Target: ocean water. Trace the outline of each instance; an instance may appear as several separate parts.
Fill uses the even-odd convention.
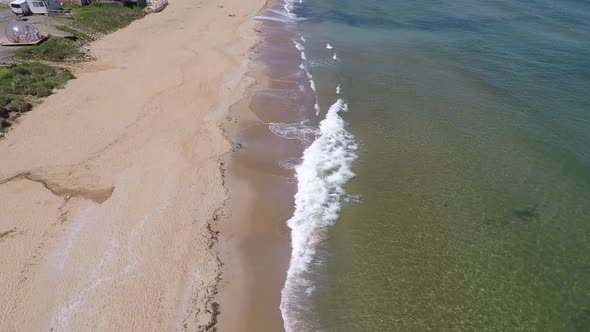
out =
[[[313,135],[294,171],[297,187],[294,216],[287,222],[292,231],[292,256],[280,306],[287,331],[590,331],[590,2],[581,0],[458,0],[454,1],[348,0],[305,0],[288,3],[271,17],[285,23],[293,35],[293,52],[301,52],[301,70],[310,83],[301,89],[315,92],[317,103],[305,131]]]

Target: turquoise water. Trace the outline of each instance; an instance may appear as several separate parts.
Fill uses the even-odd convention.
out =
[[[336,101],[335,86],[340,83],[349,111],[342,115],[359,146],[352,170],[357,176],[345,186],[348,193],[361,197],[358,203],[344,204],[338,222],[328,230],[310,274],[313,289],[306,313],[314,329],[325,331],[590,331],[590,2],[581,0],[495,1],[308,0],[293,6],[292,12],[305,19],[296,26],[305,40],[305,50],[317,88],[322,115]],[[331,60],[335,50],[339,60]]]

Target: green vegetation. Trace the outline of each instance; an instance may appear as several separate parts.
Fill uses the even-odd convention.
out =
[[[94,4],[87,6],[68,6],[72,11],[74,21],[69,25],[65,25],[57,26],[58,29],[72,34],[79,40],[83,42],[90,42],[97,34],[101,35],[109,33],[124,27],[145,15],[144,11],[138,8],[131,8],[123,6],[118,6]],[[15,51],[15,55],[20,58],[28,60],[36,60],[57,62],[72,61],[79,61],[84,59],[84,52],[81,51],[77,44],[67,39],[58,37],[50,37],[48,40],[38,45],[20,48]]]
[[[22,114],[31,110],[33,103],[44,97],[51,95],[54,89],[62,88],[66,82],[74,77],[69,70],[62,68],[54,67],[39,63],[23,63],[8,67],[0,67],[0,132],[5,132],[12,124],[14,120]]]
[[[85,56],[83,52],[79,50],[75,43],[64,38],[56,37],[49,37],[49,39],[39,45],[24,47],[15,50],[15,55],[20,58],[30,60],[38,60],[58,62],[81,60]]]
[[[74,19],[73,27],[89,34],[107,34],[122,28],[128,25],[133,21],[143,17],[146,13],[139,8],[135,7],[118,6],[95,4],[87,6],[67,6],[72,12]]]
[[[67,81],[74,78],[69,70],[36,62],[28,62],[8,67],[0,67],[0,134],[4,133],[22,113],[30,111],[35,103],[41,99],[52,94],[55,89],[62,88]],[[59,29],[71,33],[79,40],[84,43],[127,26],[133,21],[143,17],[146,13],[137,7],[133,8],[122,6],[115,6],[95,4],[88,6],[65,6],[72,11],[73,19],[70,24],[56,27]],[[15,56],[25,60],[60,62],[79,61],[85,59],[85,53],[79,48],[80,44],[61,37],[52,37],[38,45],[27,47],[22,47],[15,50]]]
[[[58,25],[60,26],[56,26],[57,29],[73,35],[76,39],[81,41],[87,43],[93,40],[92,36],[84,32],[70,26],[62,25]]]

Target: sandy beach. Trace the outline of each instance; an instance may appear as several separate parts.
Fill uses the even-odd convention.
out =
[[[94,43],[92,48],[97,60],[80,66],[76,79],[24,117],[0,144],[0,281],[0,331],[84,331],[88,330],[133,331],[160,331],[167,330],[214,331],[219,310],[216,300],[221,273],[215,221],[220,220],[228,193],[223,184],[223,158],[232,148],[219,126],[227,120],[229,106],[241,98],[251,80],[245,77],[249,51],[257,41],[253,17],[265,3],[260,0],[189,1],[174,0],[163,13],[151,15]]]

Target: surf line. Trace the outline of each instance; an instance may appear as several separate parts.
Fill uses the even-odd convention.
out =
[[[348,106],[343,98],[338,98],[330,107],[325,117],[319,124],[318,133],[314,141],[304,151],[301,164],[295,167],[295,175],[297,182],[297,191],[295,195],[295,211],[287,223],[291,231],[291,257],[284,287],[282,290],[280,307],[286,332],[313,331],[318,330],[318,326],[314,326],[313,309],[308,305],[315,288],[312,271],[323,261],[318,251],[325,239],[329,228],[335,225],[339,219],[343,198],[346,194],[343,186],[355,176],[352,170],[352,164],[358,158],[356,152],[358,148],[355,137],[347,129],[347,124],[340,115],[348,110]],[[310,72],[304,62],[300,68],[305,69],[317,99],[317,91]],[[337,94],[341,94],[341,84],[336,87]]]

